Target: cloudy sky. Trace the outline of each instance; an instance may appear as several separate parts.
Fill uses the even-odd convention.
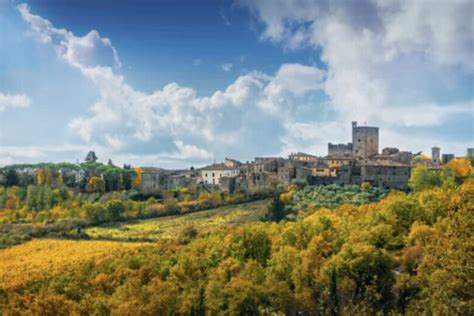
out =
[[[88,150],[95,150],[100,160],[137,165],[172,167],[198,166],[230,156],[245,161],[262,155],[285,155],[296,150],[324,156],[327,151],[327,142],[350,142],[350,121],[379,126],[381,147],[395,146],[404,150],[428,152],[435,144],[444,151],[464,155],[467,147],[474,147],[474,1],[351,0],[343,1],[286,0],[258,1],[128,1],[106,0],[63,1],[37,0],[28,2],[0,0],[0,165],[25,162],[83,160]]]

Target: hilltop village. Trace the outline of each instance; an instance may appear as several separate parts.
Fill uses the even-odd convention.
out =
[[[272,188],[279,184],[288,185],[295,181],[305,181],[311,185],[323,185],[336,184],[343,185],[360,184],[366,182],[381,188],[390,189],[407,190],[411,169],[421,164],[431,169],[440,169],[442,165],[455,158],[453,154],[441,154],[438,147],[432,147],[432,158],[428,159],[419,153],[413,153],[390,147],[379,150],[379,127],[358,126],[357,122],[352,122],[352,142],[345,144],[338,144],[328,143],[328,155],[321,157],[301,152],[289,154],[288,158],[276,157],[256,157],[253,162],[247,162],[243,163],[234,159],[227,158],[221,163],[215,163],[196,170],[172,171],[156,168],[142,168],[142,181],[139,189],[144,193],[152,195],[162,189],[178,186],[199,187],[204,190],[213,191],[218,190],[231,193],[238,191],[257,191]],[[468,149],[468,156],[474,157],[474,149]]]
[[[95,169],[92,174],[86,168],[64,163],[64,168],[59,164],[58,174],[50,177],[60,180],[70,187],[76,187],[84,189],[91,176],[97,176],[103,179],[106,185],[105,191],[136,189],[144,196],[157,196],[164,191],[168,191],[181,187],[189,188],[194,192],[254,192],[270,190],[279,185],[287,186],[295,181],[300,181],[314,186],[335,184],[342,185],[358,185],[365,183],[384,189],[408,190],[408,182],[412,168],[421,165],[433,170],[440,169],[443,165],[455,158],[453,154],[441,154],[440,148],[433,146],[431,158],[417,153],[402,151],[397,148],[389,147],[379,150],[379,127],[359,126],[356,122],[352,122],[352,142],[345,144],[328,143],[327,155],[321,157],[301,152],[289,154],[288,158],[276,157],[257,157],[251,162],[244,163],[227,157],[222,163],[215,163],[198,169],[170,170],[154,167],[132,167],[125,165],[123,169],[114,166],[112,162]],[[0,185],[17,184],[21,186],[38,183],[38,170],[42,168],[42,164],[36,165],[21,165],[5,167],[0,172]],[[86,163],[95,163],[97,158],[92,150],[85,159]],[[467,155],[470,159],[474,158],[474,148],[467,148]],[[10,178],[15,177],[13,184]],[[139,178],[139,182],[133,179]]]

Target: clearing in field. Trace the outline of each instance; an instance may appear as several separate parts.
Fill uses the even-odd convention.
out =
[[[144,243],[130,243],[107,241],[84,241],[62,240],[38,239],[6,249],[0,250],[0,288],[8,288],[20,285],[32,280],[42,279],[54,275],[73,270],[81,264],[90,260],[102,260],[111,255],[116,255],[119,253],[133,250],[148,244]]]
[[[257,221],[266,212],[268,200],[254,202],[217,208],[211,210],[203,211],[182,215],[162,217],[153,219],[142,220],[131,223],[119,223],[111,225],[90,228],[85,231],[91,238],[99,238],[119,240],[147,240],[154,241],[163,238],[170,238],[178,236],[183,229],[189,226],[193,226],[200,232],[205,232],[214,229],[252,221]]]

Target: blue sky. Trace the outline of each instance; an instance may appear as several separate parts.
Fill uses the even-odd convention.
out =
[[[327,142],[346,142],[350,140],[350,122],[354,120],[381,127],[381,146],[398,146],[404,150],[429,152],[430,146],[440,146],[442,151],[464,156],[467,147],[474,147],[474,32],[470,15],[474,6],[470,0],[449,4],[434,0],[421,3],[400,0],[391,2],[359,1],[27,1],[0,0],[0,165],[24,162],[82,160],[89,149],[95,150],[102,161],[112,158],[116,163],[173,167],[200,165],[229,156],[246,161],[260,155],[285,155],[293,151],[303,151],[321,155],[326,154]]]

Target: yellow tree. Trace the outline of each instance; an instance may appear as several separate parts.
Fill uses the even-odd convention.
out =
[[[54,175],[52,171],[45,167],[46,168],[40,168],[35,171],[36,178],[37,182],[37,185],[41,186],[42,185],[52,185],[54,181]]]
[[[42,168],[40,168],[35,171],[35,173],[38,187],[45,184],[45,170]]]
[[[56,183],[58,187],[61,187],[64,183],[64,179],[62,173],[63,172],[59,172],[57,179],[56,178]]]
[[[18,208],[19,200],[17,194],[18,189],[15,185],[8,190],[7,195],[6,205],[6,209],[14,210]]]
[[[142,180],[142,175],[144,172],[142,168],[138,167],[136,168],[134,168],[135,173],[135,177],[133,178],[132,187],[135,188],[139,188],[141,184]]]
[[[471,162],[467,159],[461,158],[463,159],[454,159],[450,161],[447,165],[448,168],[452,169],[455,174],[456,178],[466,178],[470,173],[472,169]]]
[[[105,182],[102,178],[95,176],[91,177],[90,177],[86,186],[86,190],[91,193],[100,192],[104,192],[105,190]]]

